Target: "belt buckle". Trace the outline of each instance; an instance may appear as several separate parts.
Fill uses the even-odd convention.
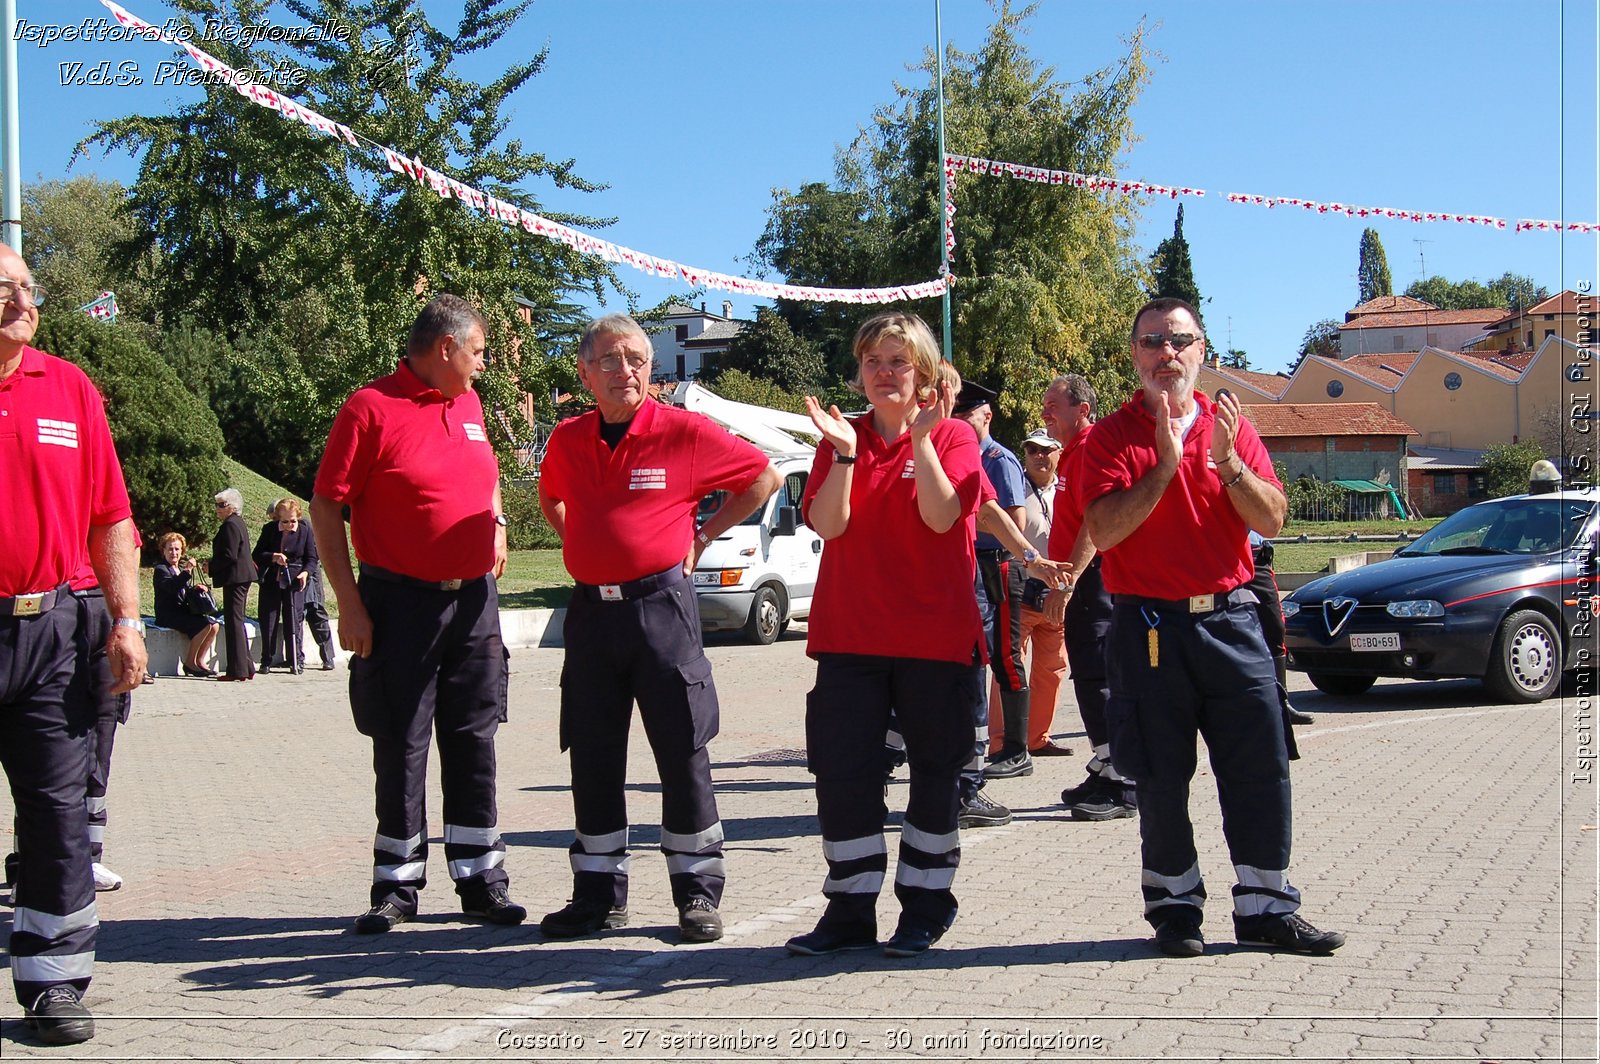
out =
[[[13,600],[13,607],[12,612],[14,616],[33,616],[41,613],[43,601],[48,592],[40,592],[15,596]]]
[[[1189,597],[1189,612],[1194,613],[1209,612],[1215,608],[1215,595],[1211,593]]]
[[[602,601],[622,601],[624,596],[620,585],[598,585]]]
[[[441,581],[439,585],[440,589],[446,591],[458,591],[464,582],[460,579],[449,580]]]

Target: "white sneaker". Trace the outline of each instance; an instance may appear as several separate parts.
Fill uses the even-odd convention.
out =
[[[96,892],[107,892],[119,890],[123,885],[122,877],[102,864],[95,862],[92,866],[93,879]]]

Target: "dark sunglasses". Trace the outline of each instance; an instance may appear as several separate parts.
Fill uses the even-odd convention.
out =
[[[1202,338],[1198,335],[1183,333],[1166,334],[1158,333],[1140,335],[1137,340],[1139,346],[1147,350],[1154,350],[1159,349],[1166,345],[1170,345],[1175,352],[1181,352]]]

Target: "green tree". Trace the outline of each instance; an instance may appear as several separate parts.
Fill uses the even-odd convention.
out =
[[[150,548],[160,533],[178,531],[191,541],[209,540],[217,527],[211,499],[223,486],[223,436],[213,412],[183,388],[175,372],[128,329],[98,321],[66,308],[44,315],[33,343],[41,349],[80,365],[105,397],[107,415],[127,483],[135,522]]]
[[[1527,493],[1532,464],[1547,456],[1542,446],[1534,441],[1526,440],[1518,443],[1496,443],[1485,449],[1481,461],[1481,467],[1485,475],[1488,494],[1494,498]]]
[[[1337,360],[1341,352],[1340,331],[1340,322],[1333,319],[1323,319],[1310,326],[1304,336],[1297,358],[1288,371],[1292,374],[1309,354]]]
[[[772,308],[758,308],[755,321],[744,328],[731,342],[723,365],[725,369],[736,369],[752,377],[774,383],[782,390],[799,395],[815,390],[826,376],[826,367],[815,345],[796,335],[786,320]]]
[[[243,98],[227,86],[208,86],[206,99],[166,115],[137,115],[102,123],[80,149],[127,150],[140,159],[129,203],[139,234],[118,248],[126,258],[157,254],[156,318],[165,326],[195,321],[228,340],[239,364],[209,376],[245,387],[227,401],[259,407],[267,426],[259,448],[300,465],[285,483],[303,493],[336,408],[356,385],[391,369],[416,311],[431,295],[448,290],[472,299],[485,313],[494,360],[479,384],[504,468],[527,431],[518,407],[524,392],[544,400],[552,369],[546,354],[570,342],[581,318],[572,294],[623,290],[606,263],[503,223],[391,171],[381,154],[349,148]],[[587,191],[596,188],[576,175],[572,160],[552,160],[504,137],[508,100],[542,69],[545,49],[479,83],[466,73],[495,68],[487,55],[525,12],[529,0],[467,0],[453,30],[430,24],[419,0],[284,0],[282,7],[300,20],[354,28],[287,44],[276,58],[303,71],[307,80],[295,96],[321,113],[489,195],[540,212],[529,184],[536,181]],[[259,69],[273,57],[207,29],[258,20],[273,6],[265,0],[192,0],[183,6],[197,46],[239,69]],[[572,226],[595,227],[605,220],[540,211]]]
[[[1393,284],[1384,249],[1377,231],[1372,228],[1365,228],[1360,239],[1358,270],[1358,305],[1379,297],[1393,294]]]
[[[154,263],[142,258],[129,264],[113,260],[112,248],[135,237],[136,223],[126,209],[128,190],[119,183],[89,175],[27,184],[22,187],[21,218],[26,256],[36,280],[47,289],[53,307],[78,308],[97,298],[103,291],[112,290],[118,299],[119,321],[129,325],[151,316]]]
[[[1428,302],[1441,309],[1450,310],[1496,308],[1523,310],[1549,298],[1549,290],[1527,277],[1508,272],[1486,283],[1468,279],[1457,283],[1437,275],[1415,282],[1407,288],[1404,294]]]
[[[963,375],[1007,382],[1000,399],[999,435],[1020,438],[1048,381],[1057,373],[1078,372],[1091,379],[1108,408],[1130,392],[1136,382],[1126,353],[1128,321],[1143,299],[1148,276],[1134,245],[1135,201],[1120,193],[971,175],[958,177],[952,352]],[[838,286],[896,285],[934,275],[943,234],[938,192],[943,175],[935,130],[935,57],[928,53],[920,66],[923,84],[897,87],[897,101],[879,107],[849,147],[839,152],[831,186],[805,185],[800,194],[778,191],[753,257],[758,265],[781,272],[793,283]],[[1147,79],[1142,25],[1134,31],[1119,62],[1066,84],[1031,58],[1021,40],[1033,7],[1017,10],[1004,1],[982,47],[975,53],[948,50],[945,112],[950,152],[1112,176],[1132,134],[1131,108]],[[831,308],[813,314],[779,302],[779,311],[799,335],[821,345],[835,374],[849,370],[848,333],[876,307]],[[938,327],[940,303],[929,300],[906,307]]]
[[[740,369],[724,369],[709,386],[720,397],[733,401],[801,414],[805,413],[803,393],[787,390],[773,381],[753,376]]]
[[[1183,299],[1199,311],[1201,306],[1201,297],[1193,275],[1190,247],[1183,233],[1183,205],[1179,203],[1173,235],[1160,243],[1151,257],[1150,266],[1153,278],[1150,294],[1153,298],[1172,297]]]
[[[1223,367],[1241,370],[1249,370],[1249,358],[1244,350],[1230,348],[1220,356],[1220,362]]]

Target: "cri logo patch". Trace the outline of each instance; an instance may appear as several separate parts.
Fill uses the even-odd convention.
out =
[[[1353,615],[1358,600],[1341,596],[1323,600],[1323,613],[1326,626],[1330,636],[1337,636]]]
[[[42,418],[37,419],[38,430],[38,440],[40,444],[56,445],[74,448],[78,448],[78,429],[74,422]]]
[[[645,467],[632,469],[630,477],[629,490],[665,490],[667,486],[666,469]]]

